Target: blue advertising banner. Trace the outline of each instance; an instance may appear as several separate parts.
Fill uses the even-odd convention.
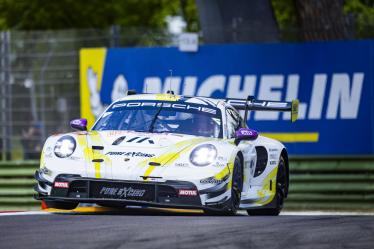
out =
[[[245,98],[250,94],[261,100],[291,100],[296,98],[300,100],[299,118],[296,123],[291,123],[289,114],[272,112],[251,112],[248,121],[249,127],[259,130],[262,134],[278,139],[285,143],[292,155],[359,155],[374,154],[374,40],[361,41],[325,42],[295,44],[283,44],[208,45],[199,47],[199,51],[195,53],[180,52],[177,48],[139,48],[85,49],[81,50],[81,115],[89,118],[90,124],[101,113],[104,107],[123,95],[127,89],[135,89],[139,92],[160,93],[172,89],[176,94],[204,96]],[[170,77],[170,68],[173,73]]]

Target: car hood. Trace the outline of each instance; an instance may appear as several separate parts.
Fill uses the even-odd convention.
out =
[[[92,131],[84,135],[85,139],[83,139],[81,134],[78,138],[78,143],[84,152],[85,158],[87,165],[87,175],[92,177],[105,178],[135,180],[144,180],[148,178],[162,179],[175,177],[174,162],[183,156],[186,161],[190,153],[195,146],[201,143],[217,140],[212,138],[199,137],[188,135],[165,133],[153,133],[122,131]],[[185,169],[178,168],[178,175]]]

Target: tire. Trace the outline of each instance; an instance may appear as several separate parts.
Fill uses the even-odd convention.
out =
[[[70,210],[75,209],[78,205],[78,203],[74,202],[55,201],[54,201],[44,201],[47,207],[48,208],[52,208],[66,210]]]
[[[236,214],[240,204],[241,194],[243,186],[243,170],[242,163],[238,155],[235,159],[233,173],[232,178],[231,193],[231,197],[227,202],[226,206],[223,210],[219,211],[217,211],[205,210],[204,212],[209,215],[234,215]]]
[[[278,216],[281,211],[283,207],[284,200],[286,197],[288,189],[288,181],[289,181],[287,172],[286,168],[286,164],[284,159],[281,155],[278,167],[277,177],[276,182],[276,193],[274,198],[277,198],[273,201],[275,201],[275,207],[273,208],[253,209],[247,210],[247,213],[252,216]]]

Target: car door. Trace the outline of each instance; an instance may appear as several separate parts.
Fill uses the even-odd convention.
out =
[[[242,152],[243,156],[243,176],[244,174],[243,191],[241,192],[247,192],[250,187],[250,179],[253,177],[256,163],[256,152],[255,147],[252,141],[242,140],[238,145],[238,149]],[[228,138],[235,138],[235,131],[241,128],[247,127],[244,121],[237,111],[231,108],[227,108],[226,113],[227,130],[227,134]]]

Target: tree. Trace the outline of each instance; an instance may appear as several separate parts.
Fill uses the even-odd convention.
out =
[[[166,28],[165,16],[172,15],[177,13],[179,6],[179,2],[174,0],[149,0],[145,1],[129,0],[92,0],[88,1],[82,0],[61,0],[57,1],[35,0],[19,0],[15,1],[11,0],[0,0],[0,28],[5,29],[32,30],[48,30],[78,28],[91,28],[95,29],[102,28],[106,28],[112,25],[119,25],[125,27],[129,27]]]
[[[344,39],[348,38],[348,30],[343,11],[344,0],[295,0],[295,3],[298,20],[300,27],[300,34],[303,40],[321,40]]]
[[[374,37],[374,0],[282,0],[272,0],[273,9],[281,32],[281,36],[283,40],[320,40],[364,38],[370,38]]]
[[[374,38],[374,0],[347,0],[344,6],[344,11],[346,14],[354,19],[356,35],[356,37],[361,38]]]

